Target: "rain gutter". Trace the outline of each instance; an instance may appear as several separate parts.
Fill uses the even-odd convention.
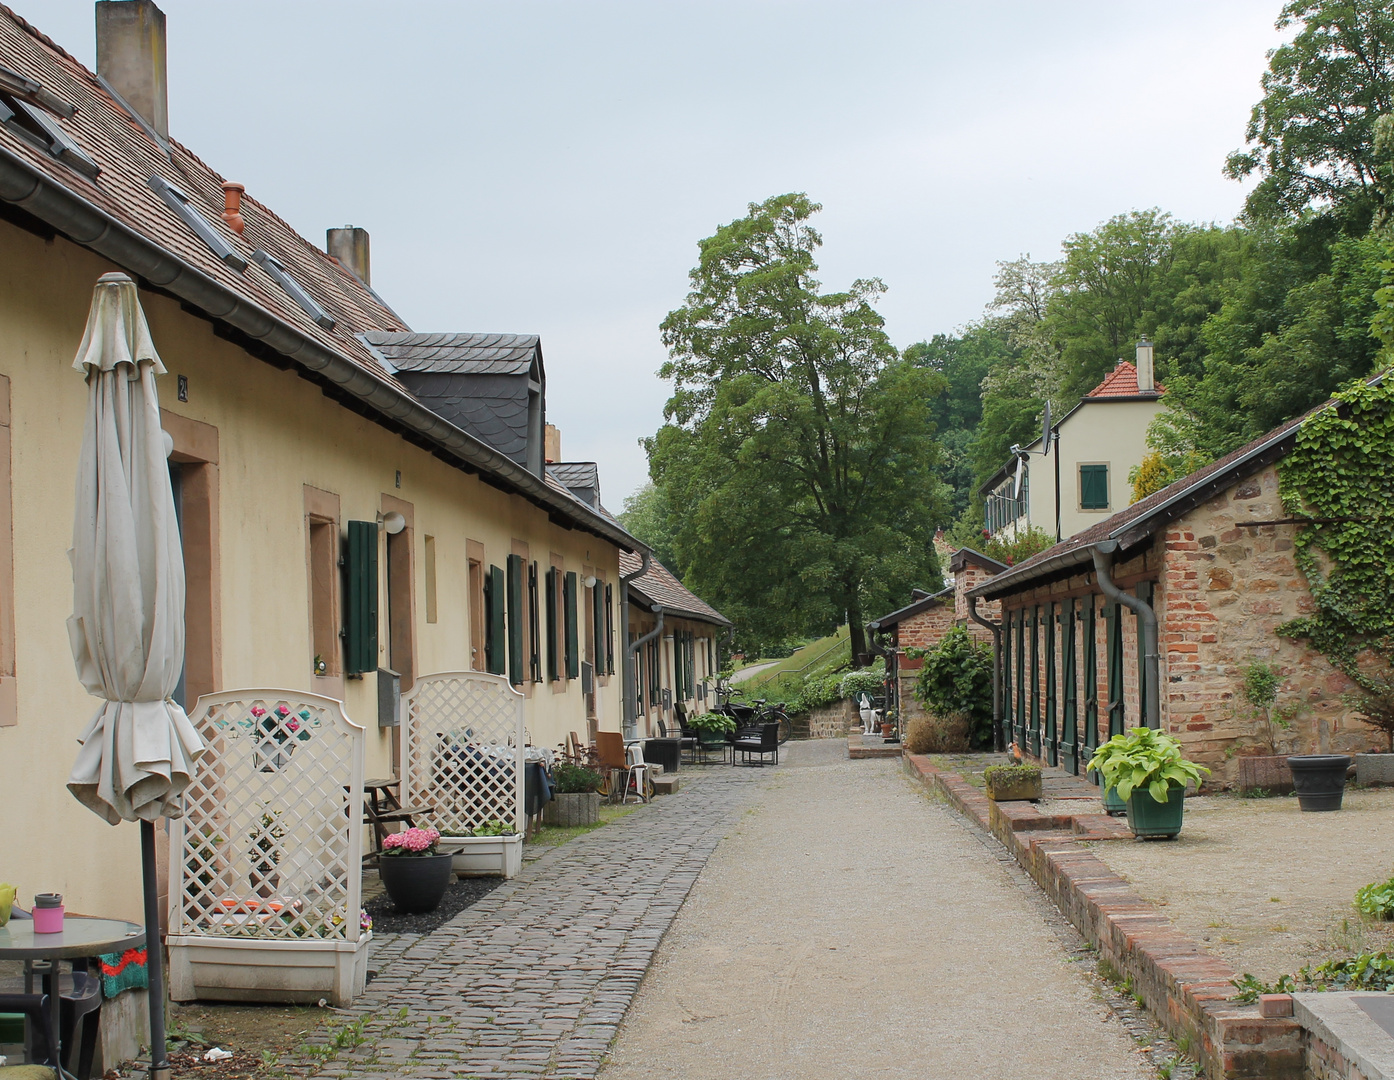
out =
[[[633,738],[637,726],[637,711],[638,703],[635,699],[634,659],[628,645],[629,609],[629,584],[649,571],[652,560],[652,553],[646,550],[641,552],[641,567],[632,573],[620,576],[620,623],[622,639],[625,643],[625,649],[622,655],[622,728],[626,738]]]
[[[979,597],[970,593],[967,597],[967,608],[970,619],[991,631],[993,638],[993,726],[995,749],[999,752],[1006,751],[1008,742],[1007,735],[1003,726],[1002,680],[1001,678],[1003,645],[1002,640],[1002,624],[985,618],[976,610]]]
[[[556,523],[578,527],[634,553],[643,546],[599,515],[576,514],[577,501],[554,494],[543,480],[429,410],[406,391],[376,377],[366,369],[261,308],[32,167],[6,149],[0,147],[0,200],[15,204],[72,240],[275,351],[306,371],[315,374],[436,447],[492,485],[523,496],[545,510]]]
[[[626,651],[627,661],[629,665],[637,664],[637,655],[641,647],[661,634],[664,628],[664,611],[662,605],[654,604],[651,609],[658,616],[655,628],[628,646]],[[634,716],[628,720],[633,730],[625,736],[628,738],[637,737],[637,700]]]
[[[1138,617],[1142,633],[1145,684],[1143,696],[1146,726],[1155,728],[1160,726],[1158,633],[1156,613],[1148,603],[1140,597],[1124,592],[1113,581],[1111,575],[1114,555],[1118,548],[1118,541],[1108,540],[1094,545],[1091,550],[1098,584],[1109,601],[1129,607]]]

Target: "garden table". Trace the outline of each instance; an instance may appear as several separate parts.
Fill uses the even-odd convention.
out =
[[[145,927],[124,921],[78,916],[65,916],[63,932],[52,934],[35,934],[33,920],[12,918],[5,927],[0,927],[0,960],[16,960],[25,962],[27,972],[33,972],[35,961],[46,963],[49,969],[41,973],[50,1002],[53,1032],[61,1030],[61,999],[58,985],[59,965],[62,960],[81,959],[146,945]],[[54,1047],[54,1064],[65,1077],[69,1075],[61,1068],[62,1048]]]

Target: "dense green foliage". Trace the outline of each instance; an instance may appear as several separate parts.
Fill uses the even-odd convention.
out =
[[[663,491],[649,482],[625,499],[623,512],[619,516],[619,520],[626,530],[651,548],[655,558],[679,578],[683,577],[683,568],[679,562],[674,542],[674,523]]]
[[[1317,413],[1300,428],[1295,449],[1280,466],[1283,501],[1289,513],[1307,520],[1295,540],[1296,559],[1310,586],[1316,610],[1279,628],[1281,634],[1306,640],[1357,685],[1359,705],[1375,727],[1385,728],[1382,719],[1394,712],[1394,673],[1390,672],[1394,648],[1394,480],[1394,379],[1380,383],[1356,382],[1336,395],[1341,407]]]
[[[1394,878],[1381,882],[1372,883],[1361,888],[1356,893],[1354,902],[1357,909],[1361,914],[1371,919],[1384,920],[1394,919]]]
[[[946,513],[947,497],[935,474],[941,458],[927,404],[945,390],[945,377],[899,356],[873,305],[885,287],[877,280],[859,280],[841,292],[821,292],[814,255],[822,239],[807,222],[820,207],[800,193],[769,198],[703,241],[685,305],[669,313],[660,330],[671,357],[659,373],[674,384],[662,427],[648,443],[651,475],[667,501],[677,561],[688,584],[735,620],[744,647],[849,623],[854,655],[864,652],[866,613],[884,610],[910,586],[938,587],[940,578],[931,535]]]
[[[1171,787],[1184,787],[1191,782],[1199,784],[1209,769],[1183,758],[1180,742],[1165,732],[1148,728],[1135,728],[1131,733],[1114,736],[1096,750],[1086,768],[1100,772],[1105,788],[1114,788],[1119,799],[1126,801],[1135,790],[1146,789],[1154,800],[1160,803],[1168,802]]]
[[[552,773],[555,789],[560,793],[570,794],[596,791],[602,783],[602,777],[592,770],[564,761],[559,761],[553,766]]]
[[[935,590],[941,578],[927,537],[943,526],[949,541],[1015,564],[1031,554],[1039,536],[994,551],[983,531],[982,485],[1009,461],[1009,447],[1038,439],[1044,407],[1062,417],[1146,336],[1153,342],[1164,407],[1147,434],[1151,452],[1129,477],[1135,502],[1316,406],[1344,385],[1370,375],[1394,340],[1394,239],[1394,9],[1382,0],[1287,0],[1276,22],[1290,40],[1270,54],[1245,141],[1224,165],[1230,177],[1257,179],[1242,216],[1232,223],[1189,223],[1155,207],[1121,213],[1065,237],[1053,258],[1022,257],[998,263],[992,301],[978,320],[896,352],[875,310],[880,281],[859,281],[843,292],[823,293],[813,276],[819,237],[806,223],[817,207],[801,194],[769,199],[703,242],[688,301],[662,324],[674,388],[665,425],[648,444],[654,487],[626,506],[626,520],[693,587],[737,621],[739,641],[752,651],[824,630],[849,616],[858,655],[864,617],[895,609],[914,586]],[[1394,734],[1394,684],[1363,686],[1369,722]],[[1319,614],[1313,630],[1335,625]]]
[[[883,658],[879,657],[870,667],[850,672],[841,677],[838,694],[844,698],[855,700],[864,693],[877,698],[884,693],[885,663]]]
[[[992,650],[990,646],[973,638],[965,627],[955,626],[947,632],[936,647],[926,651],[915,691],[916,698],[929,709],[942,716],[959,715],[968,719],[970,745],[974,750],[993,746],[992,717]]]

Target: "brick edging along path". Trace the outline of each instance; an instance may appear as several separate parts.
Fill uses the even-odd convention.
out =
[[[905,770],[942,794],[965,816],[993,834],[1122,979],[1132,979],[1132,988],[1175,1039],[1188,1043],[1209,1077],[1299,1080],[1305,1075],[1302,1029],[1293,1019],[1261,1017],[1258,1005],[1242,1006],[1232,1001],[1234,970],[1185,936],[1082,843],[1093,835],[1102,839],[1117,831],[1094,816],[1075,818],[1070,829],[1063,818],[1046,815],[1025,804],[996,804],[956,773],[935,767],[926,756],[904,755]]]

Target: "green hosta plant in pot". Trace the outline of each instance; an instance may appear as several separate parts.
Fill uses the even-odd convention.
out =
[[[1198,784],[1210,770],[1186,759],[1177,740],[1164,732],[1148,728],[1137,728],[1125,735],[1116,735],[1097,749],[1087,768],[1099,771],[1105,789],[1114,788],[1118,797],[1127,803],[1129,826],[1138,837],[1175,837],[1182,827],[1185,788],[1190,781]]]

